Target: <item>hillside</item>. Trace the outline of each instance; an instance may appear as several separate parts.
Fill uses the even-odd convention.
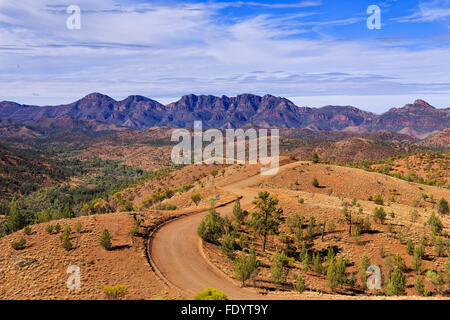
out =
[[[417,143],[417,145],[425,147],[430,148],[441,150],[448,150],[450,147],[450,128],[447,128],[428,137],[424,139]]]
[[[22,230],[0,239],[0,299],[104,299],[103,286],[122,284],[128,288],[127,299],[150,299],[160,296],[164,298],[192,298],[192,291],[182,285],[198,282],[201,287],[205,279],[211,279],[211,285],[228,288],[229,297],[247,294],[254,298],[295,299],[333,299],[372,298],[361,290],[358,272],[361,257],[366,254],[371,262],[382,265],[385,270],[388,259],[398,253],[406,265],[407,294],[411,299],[418,295],[413,286],[416,276],[406,249],[406,242],[410,237],[417,246],[425,233],[428,238],[422,269],[443,272],[448,251],[442,257],[436,254],[429,228],[423,226],[436,208],[436,203],[420,197],[424,192],[435,199],[450,198],[450,192],[446,189],[416,184],[379,174],[357,169],[283,159],[281,171],[274,177],[259,176],[259,166],[228,166],[214,178],[210,174],[213,167],[193,165],[155,176],[150,180],[121,192],[121,198],[133,199],[134,207],[139,208],[144,200],[160,189],[178,189],[188,182],[194,186],[182,190],[163,203],[177,204],[176,210],[162,210],[152,205],[136,214],[142,222],[139,231],[144,236],[163,221],[179,216],[179,223],[169,223],[166,228],[190,225],[189,221],[202,219],[209,205],[208,197],[218,197],[217,205],[226,204],[216,210],[223,215],[231,215],[233,203],[225,204],[239,195],[244,197],[241,201],[242,207],[252,212],[256,209],[250,202],[259,191],[266,190],[278,198],[284,219],[280,226],[281,234],[269,237],[266,254],[261,252],[261,237],[255,235],[248,225],[237,226],[233,221],[237,243],[243,246],[241,234],[245,234],[255,247],[258,259],[262,261],[260,272],[253,283],[243,290],[234,281],[234,265],[219,245],[203,242],[204,257],[190,251],[190,240],[198,249],[197,224],[193,224],[193,234],[186,230],[179,239],[183,253],[178,255],[175,247],[167,248],[168,242],[155,238],[150,255],[151,267],[146,258],[146,240],[138,236],[134,238],[129,234],[135,222],[131,213],[111,213],[49,222],[53,225],[59,222],[63,231],[66,225],[71,225],[70,240],[74,248],[68,252],[62,248],[59,235],[46,233],[48,223],[31,226],[32,233],[26,236]],[[311,256],[319,253],[323,267],[327,266],[326,257],[328,247],[333,246],[337,257],[346,257],[348,265],[346,276],[353,274],[357,277],[354,287],[329,288],[326,274],[318,274],[312,266],[305,271],[300,256],[303,240]],[[275,252],[285,250],[293,260],[289,264],[286,281],[279,283],[271,281],[271,267]],[[371,232],[362,230],[358,237],[348,236],[348,227],[342,212],[345,207],[353,214],[355,228],[369,216]],[[78,265],[81,269],[82,288],[78,291],[67,291],[65,282],[68,276],[66,270],[69,265]],[[209,273],[202,274],[199,280],[193,272],[183,280],[174,276],[183,274],[198,263],[205,263],[211,273],[211,264],[219,269],[213,279]],[[303,216],[301,238],[292,233],[287,222],[296,214]],[[111,232],[113,249],[107,252],[99,244],[100,233],[105,227]],[[424,283],[434,297],[445,298],[448,294],[448,286],[438,290],[431,280],[424,279]],[[295,273],[305,280],[308,289],[301,294],[295,292],[293,286]],[[388,215],[383,223],[373,220],[373,210],[382,206]],[[11,242],[21,237],[26,239],[25,249],[20,250],[11,249]],[[201,201],[197,207],[190,199],[190,194],[201,192]],[[439,215],[445,230],[449,231],[450,221],[448,215]],[[306,238],[310,216],[315,216],[311,238]],[[385,202],[380,206],[368,198],[379,193]],[[79,234],[74,230],[76,221],[81,221],[82,230]],[[161,257],[183,259],[175,264],[172,260],[162,261]],[[310,184],[315,176],[319,182],[319,188]],[[321,234],[323,222],[326,227],[323,241]],[[234,255],[240,255],[243,249],[235,248]],[[165,284],[167,278],[179,288]],[[422,199],[417,207],[412,205],[417,198]],[[389,200],[395,195],[395,202]]]

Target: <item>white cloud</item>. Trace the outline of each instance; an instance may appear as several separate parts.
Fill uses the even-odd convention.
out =
[[[433,0],[419,3],[418,11],[411,15],[398,18],[392,19],[399,22],[417,23],[415,22],[431,22],[436,21],[445,20],[450,18],[450,0]]]
[[[0,99],[14,100],[24,103],[60,103],[73,101],[90,92],[98,91],[120,99],[132,93],[168,100],[187,93],[233,95],[245,92],[295,97],[303,96],[336,96],[411,95],[411,100],[427,94],[438,94],[450,96],[450,48],[446,47],[411,50],[378,42],[341,41],[332,39],[312,39],[297,36],[308,31],[306,27],[319,24],[344,24],[357,23],[359,18],[312,22],[302,21],[301,17],[310,17],[315,13],[305,12],[284,16],[261,15],[224,22],[218,14],[223,5],[219,3],[175,5],[135,4],[118,5],[112,0],[91,1],[85,0],[77,1],[82,10],[82,30],[66,30],[65,1],[0,1]]]

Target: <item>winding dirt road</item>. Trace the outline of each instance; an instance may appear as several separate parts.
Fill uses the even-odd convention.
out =
[[[239,283],[231,279],[209,262],[203,254],[201,240],[197,233],[197,228],[207,211],[177,219],[165,225],[156,233],[151,244],[151,258],[153,266],[157,270],[167,283],[177,288],[188,297],[192,297],[197,293],[209,287],[219,289],[226,293],[229,299],[237,300],[274,299],[275,297],[259,294],[255,288],[240,288]],[[235,183],[220,187],[242,197],[241,204],[242,209],[248,208],[259,191],[248,187],[266,179],[270,179],[270,176],[262,176],[258,174]],[[228,215],[232,213],[233,203],[216,210],[222,215]],[[295,167],[299,163],[291,163],[280,167],[280,171]]]

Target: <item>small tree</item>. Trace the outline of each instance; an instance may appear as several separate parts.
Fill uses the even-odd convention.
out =
[[[436,289],[436,290],[440,292],[442,291],[442,287],[444,283],[444,281],[441,273],[432,270],[428,270],[426,273],[426,279],[431,282]]]
[[[236,248],[236,243],[234,237],[230,234],[226,234],[221,244],[221,249],[224,254],[229,258],[232,260],[236,259],[235,258],[235,254],[234,251]]]
[[[201,200],[201,195],[198,193],[193,193],[195,194],[191,194],[191,196],[190,196],[192,201],[194,202],[197,207],[200,202]]]
[[[446,282],[449,286],[450,284],[450,257],[448,257],[444,267],[445,270],[444,270],[446,278]]]
[[[208,288],[204,290],[196,295],[194,299],[197,300],[219,300],[217,301],[224,300],[228,300],[226,294],[221,291],[217,289],[214,289]]]
[[[443,227],[442,221],[440,219],[435,213],[433,211],[427,223],[430,227],[430,231],[435,235],[439,235],[442,231]]]
[[[321,274],[323,271],[323,267],[319,253],[315,253],[313,257],[313,269],[315,273]]]
[[[112,237],[109,232],[108,229],[104,228],[100,240],[100,244],[105,250],[110,251],[112,248],[112,242],[111,244]]]
[[[62,246],[66,251],[70,251],[73,247],[71,242],[68,236],[65,236],[62,241]]]
[[[297,274],[295,274],[294,277],[295,284],[294,287],[297,292],[302,293],[307,290],[307,287],[305,281],[301,275]]]
[[[277,252],[274,256],[270,271],[271,271],[271,281],[274,283],[278,284],[283,283],[286,281],[287,275],[287,271],[286,267],[289,263],[289,259],[284,252]]]
[[[383,207],[376,207],[374,210],[374,221],[383,224],[385,220],[387,215]]]
[[[31,235],[32,231],[30,227],[31,226],[26,226],[23,230],[24,234],[27,235]]]
[[[26,241],[22,236],[18,241],[14,241],[11,243],[11,247],[15,250],[23,250],[25,247]]]
[[[207,216],[203,218],[197,230],[198,235],[204,240],[213,243],[217,242],[219,238],[223,235],[224,231],[224,222],[223,218],[221,218],[219,213],[215,209],[211,208]]]
[[[449,206],[447,200],[446,201],[443,197],[439,202],[438,204],[438,208],[437,209],[440,214],[445,214],[449,213]]]
[[[46,231],[48,234],[52,234],[54,229],[54,226],[49,224],[48,226],[47,224]]]
[[[423,265],[422,259],[417,251],[415,251],[413,256],[412,259],[412,266],[415,271],[419,274],[421,273]]]
[[[7,215],[6,224],[9,230],[13,232],[17,231],[23,228],[26,224],[26,217],[21,209],[21,207],[18,200],[13,200],[10,206],[9,214]]]
[[[278,199],[273,197],[266,191],[259,193],[257,199],[253,202],[256,206],[257,210],[252,213],[252,217],[249,224],[254,230],[256,235],[261,235],[263,238],[263,252],[265,252],[266,247],[267,237],[270,233],[277,234],[279,229],[279,225],[281,221],[281,215],[283,211],[281,208],[277,208],[278,203]]]
[[[320,187],[319,186],[319,183],[317,178],[315,177],[314,177],[311,183],[312,183],[312,185],[316,188]]]
[[[238,197],[235,201],[233,209],[233,213],[234,217],[239,224],[242,225],[245,223],[245,220],[248,215],[248,211],[244,210],[241,209],[240,200]]]
[[[82,225],[80,221],[77,221],[75,225],[75,231],[78,233],[80,233],[82,229]]]
[[[333,258],[329,263],[329,265],[327,271],[327,281],[330,288],[333,289],[337,288],[338,286],[341,287],[345,284],[346,280],[346,262],[341,256],[337,259]]]
[[[364,254],[362,257],[360,262],[359,273],[361,285],[361,288],[364,290],[368,289],[367,288],[367,270],[369,267],[371,263],[370,264],[370,259]]]
[[[314,153],[312,158],[312,162],[316,164],[319,162],[319,157],[317,153]]]
[[[389,256],[385,259],[386,277],[386,283],[389,283],[390,279],[391,281],[391,276],[393,269],[393,263],[392,258],[393,257]]]
[[[439,236],[434,239],[434,249],[438,256],[440,257],[445,256],[445,254],[447,250],[450,246],[450,244],[449,242],[444,240],[440,237]]]
[[[407,252],[409,255],[413,255],[414,253],[414,247],[415,249],[412,239],[408,239],[407,246]]]
[[[382,195],[380,194],[376,194],[373,199],[374,203],[378,205],[383,205],[384,203],[383,198],[382,200]]]
[[[423,296],[427,296],[431,293],[425,288],[421,275],[417,276],[415,281],[414,286],[419,295]]]
[[[244,287],[246,281],[250,279],[254,279],[257,275],[259,271],[260,262],[257,260],[256,255],[253,248],[248,256],[244,253],[235,260],[235,274],[236,278],[242,282],[242,287]]]
[[[395,267],[393,273],[392,271],[391,279],[388,284],[386,288],[386,294],[390,296],[396,296],[405,295],[406,293],[406,278],[402,271],[397,267]]]

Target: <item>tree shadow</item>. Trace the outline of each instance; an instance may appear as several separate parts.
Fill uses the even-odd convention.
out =
[[[127,245],[129,244],[125,245],[113,246],[111,249],[111,251],[121,250],[131,248],[131,245]]]

